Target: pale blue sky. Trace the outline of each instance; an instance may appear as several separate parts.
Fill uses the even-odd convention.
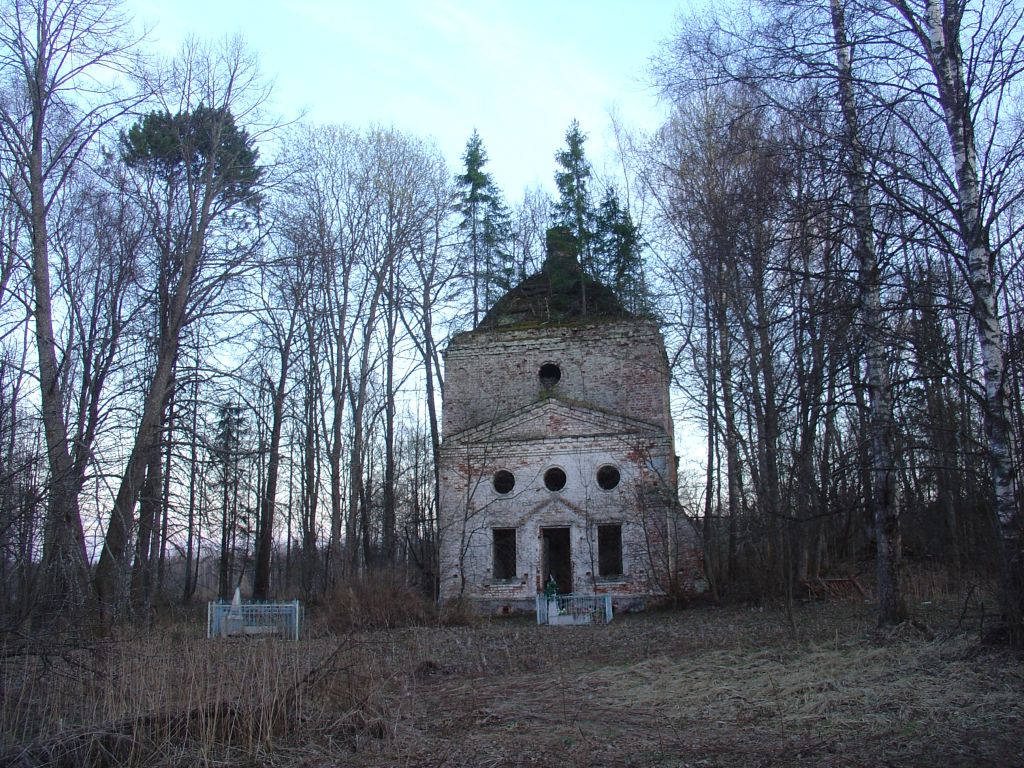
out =
[[[574,117],[588,135],[587,152],[596,168],[614,172],[614,143],[608,112],[613,109],[627,126],[651,131],[660,121],[655,95],[644,83],[648,59],[671,32],[680,3],[673,0],[505,0],[378,0],[130,0],[129,7],[138,21],[154,25],[151,45],[171,55],[188,34],[216,39],[239,32],[258,55],[264,74],[275,81],[273,108],[286,120],[306,109],[307,119],[319,123],[347,123],[362,128],[376,121],[435,140],[455,172],[472,129],[479,130],[490,158],[488,168],[511,202],[519,198],[525,187],[540,184],[553,193],[554,152],[562,147],[567,126]]]

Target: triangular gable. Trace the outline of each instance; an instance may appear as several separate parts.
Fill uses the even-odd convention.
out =
[[[531,506],[519,521],[520,526],[533,518],[539,516],[550,518],[561,518],[567,522],[572,518],[579,520],[587,520],[586,510],[562,496],[546,498]],[[558,519],[548,519],[547,523],[558,523]]]
[[[659,433],[664,432],[656,426],[581,404],[564,402],[555,398],[547,398],[519,409],[498,420],[474,427],[451,436],[448,440],[466,443],[491,442],[510,442],[558,437],[587,437],[609,435],[630,435]]]

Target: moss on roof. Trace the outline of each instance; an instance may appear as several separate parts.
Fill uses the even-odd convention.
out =
[[[608,287],[584,273],[577,258],[575,242],[563,227],[549,229],[547,241],[548,254],[540,271],[519,283],[495,303],[478,325],[478,329],[512,328],[525,325],[558,324],[579,320],[621,319],[631,317],[612,290]]]

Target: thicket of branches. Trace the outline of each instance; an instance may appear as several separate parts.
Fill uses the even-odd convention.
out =
[[[660,317],[669,342],[681,425],[706,435],[705,454],[682,479],[682,508],[699,523],[713,592],[744,597],[788,595],[816,576],[861,571],[874,559],[883,622],[905,615],[898,574],[902,557],[935,558],[950,570],[1000,574],[1010,631],[1020,631],[1019,438],[1024,427],[1021,244],[1021,10],[1010,4],[911,7],[899,1],[764,4],[753,17],[682,21],[652,70],[670,113],[660,132],[625,142],[631,197],[593,178],[575,122],[556,155],[557,202],[534,190],[509,207],[487,171],[482,139],[474,133],[456,171],[427,139],[386,128],[268,124],[264,81],[243,43],[189,44],[173,62],[143,70],[135,55],[144,49],[114,0],[4,0],[0,23],[0,579],[6,624],[85,611],[115,617],[147,614],[155,603],[229,594],[249,577],[255,596],[319,598],[371,569],[388,568],[432,594],[436,577],[438,409],[444,388],[442,350],[451,332],[470,327],[504,289],[539,266],[547,226],[568,225],[582,244],[584,266],[617,288],[631,308]]]
[[[145,48],[117,0],[6,0],[0,9],[0,263],[0,606],[8,628],[34,618],[146,616],[157,603],[230,595],[239,583],[259,598],[297,596],[314,600],[367,571],[386,567],[433,593],[437,542],[437,455],[444,341],[488,307],[463,300],[486,283],[489,303],[501,294],[493,285],[498,268],[506,286],[538,265],[552,202],[536,190],[508,208],[486,174],[485,244],[476,243],[477,200],[464,183],[487,162],[479,137],[464,174],[456,175],[429,140],[388,128],[274,124],[263,108],[269,92],[255,60],[241,40],[190,43],[170,62],[142,61]]]
[[[653,69],[672,114],[660,132],[640,148],[639,172],[654,213],[647,220],[665,276],[661,306],[675,341],[677,377],[691,414],[707,425],[705,476],[698,490],[709,572],[729,588],[756,585],[759,572],[781,591],[861,559],[874,558],[881,622],[896,623],[907,615],[899,581],[902,557],[934,558],[955,574],[963,568],[1000,575],[1007,629],[1021,642],[1020,459],[1016,446],[1022,425],[1020,324],[1023,125],[1021,119],[1022,9],[1012,3],[905,3],[900,0],[770,0],[743,16],[684,18]]]

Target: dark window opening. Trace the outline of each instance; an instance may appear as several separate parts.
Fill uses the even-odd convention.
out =
[[[493,529],[493,578],[501,580],[515,579],[517,570],[516,555],[516,529]]]
[[[560,491],[566,486],[566,476],[564,471],[557,467],[552,467],[545,472],[544,479],[545,486],[551,491]]]
[[[604,490],[610,490],[616,488],[620,481],[620,474],[618,469],[611,465],[604,465],[598,469],[596,479],[600,488]]]
[[[514,489],[515,483],[515,478],[513,474],[506,470],[498,470],[493,477],[493,486],[496,492],[500,494],[505,494],[509,493]]]
[[[561,376],[561,372],[559,366],[553,363],[546,363],[540,367],[538,376],[542,386],[546,388],[551,388],[559,382]]]
[[[622,559],[622,545],[621,524],[598,525],[598,564],[599,576],[604,577],[621,576],[623,572]]]

